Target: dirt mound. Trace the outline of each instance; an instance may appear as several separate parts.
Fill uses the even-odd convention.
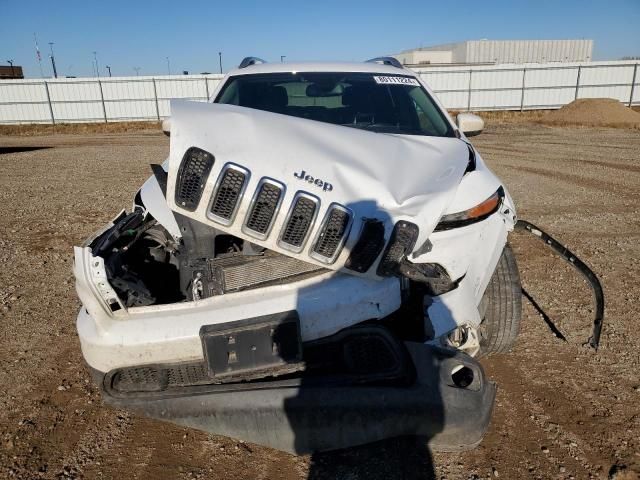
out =
[[[560,109],[548,113],[539,120],[540,123],[555,125],[578,125],[593,126],[630,127],[640,128],[640,114],[625,106],[617,100],[608,98],[593,98],[589,99],[578,99],[566,105]]]

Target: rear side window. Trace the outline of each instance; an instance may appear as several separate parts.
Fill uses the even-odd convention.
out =
[[[370,73],[308,73],[300,72],[245,75],[236,76],[229,79],[216,99],[216,103],[230,104],[345,126],[384,133],[436,136],[454,136],[453,130],[440,109],[422,86],[410,76],[381,76]]]

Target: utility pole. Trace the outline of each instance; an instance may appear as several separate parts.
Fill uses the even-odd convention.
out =
[[[219,65],[220,73],[221,75],[223,71],[222,68],[222,52],[218,52],[219,54]]]
[[[93,51],[94,58],[96,66],[96,73],[98,78],[100,77],[99,70],[98,62],[97,57],[97,52],[95,51]]]
[[[167,65],[168,75],[171,75],[170,62],[170,60],[168,56],[166,58]]]
[[[14,65],[13,67],[14,60],[7,60],[11,67],[11,74],[12,78],[15,78]]]
[[[53,49],[54,42],[49,42],[50,48],[50,53],[51,51],[50,58],[52,63],[52,67],[54,75],[54,78],[58,78],[57,75],[57,73],[55,61]]]
[[[109,65],[106,66],[106,67],[108,71],[109,77],[111,77],[112,76],[111,71],[111,69]]]
[[[280,57],[281,59],[281,63],[284,63],[284,59],[286,58],[286,55],[282,55]]]
[[[136,75],[137,76],[139,76],[140,67],[133,67],[134,71],[135,69]]]

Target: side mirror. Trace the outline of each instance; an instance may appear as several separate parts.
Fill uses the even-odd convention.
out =
[[[170,129],[171,125],[170,116],[162,121],[162,129],[163,133],[167,136],[170,136]]]
[[[484,127],[484,122],[481,117],[477,115],[469,113],[459,113],[456,118],[456,122],[460,130],[468,137],[478,135],[483,131]]]

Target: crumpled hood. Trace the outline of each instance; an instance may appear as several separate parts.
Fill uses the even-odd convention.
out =
[[[384,223],[386,243],[396,222],[403,220],[416,224],[419,228],[416,250],[427,240],[453,196],[467,166],[469,154],[467,144],[456,138],[405,136],[376,133],[236,106],[195,102],[171,101],[171,134],[167,194],[167,201],[172,210],[264,247],[332,269],[342,269],[361,233],[364,219],[378,219]],[[204,185],[201,197],[195,209],[186,209],[175,199],[176,186],[180,187],[179,171],[187,150],[196,147],[210,153],[215,159]],[[315,240],[321,232],[323,219],[334,203],[353,211],[352,225],[340,253],[330,264],[309,255]],[[263,240],[247,233],[242,227],[252,210],[252,198],[264,177],[274,180],[284,186],[281,202],[268,235]],[[212,198],[216,195],[218,179],[228,161],[247,170],[246,180],[233,220],[226,226],[210,214]],[[297,192],[309,194],[317,199],[317,211],[304,247],[298,252],[282,247],[280,241],[287,217]],[[369,276],[375,276],[375,264],[369,270]]]

